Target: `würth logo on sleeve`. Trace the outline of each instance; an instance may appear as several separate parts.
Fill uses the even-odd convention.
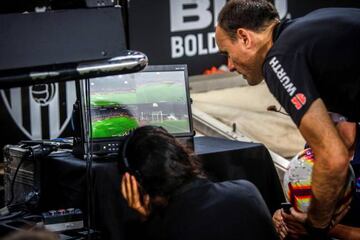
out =
[[[301,109],[304,104],[305,106],[306,100],[306,96],[301,93],[297,93],[294,97],[294,95],[297,90],[297,89],[294,85],[282,66],[276,57],[274,57],[270,60],[269,64],[284,88],[287,92],[291,98],[291,101],[297,110]]]
[[[297,89],[291,81],[290,77],[287,74],[282,66],[279,62],[276,57],[274,57],[270,60],[269,64],[273,70],[275,74],[281,83],[284,88],[288,93],[291,98],[295,93]]]
[[[306,98],[304,94],[300,93],[296,94],[291,100],[291,101],[297,110],[301,109],[304,104],[305,106],[306,100]]]

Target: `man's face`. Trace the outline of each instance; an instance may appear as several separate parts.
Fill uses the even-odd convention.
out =
[[[221,27],[217,26],[215,36],[218,47],[221,53],[225,54],[228,58],[228,65],[231,71],[236,71],[244,77],[247,81],[249,85],[255,85],[260,83],[263,79],[262,72],[262,62],[256,50],[250,45],[249,47],[249,39],[243,39],[238,37],[234,40],[229,37],[229,36]]]

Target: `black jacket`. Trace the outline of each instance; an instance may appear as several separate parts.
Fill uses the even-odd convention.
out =
[[[273,227],[271,217],[266,205],[259,192],[253,184],[245,180],[228,181],[215,183],[202,179],[196,179],[196,180],[180,189],[170,201],[167,207],[150,221],[148,228],[151,239],[158,239],[187,240],[191,239],[202,240],[208,240],[255,239],[259,240],[264,239],[277,239],[277,235]]]

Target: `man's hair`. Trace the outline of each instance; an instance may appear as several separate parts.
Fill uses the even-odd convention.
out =
[[[236,32],[238,28],[245,28],[257,32],[259,32],[265,29],[265,27],[273,21],[279,19],[278,13],[273,4],[266,0],[230,0],[222,9],[218,17],[218,24],[221,28],[227,32],[231,39],[236,39]]]
[[[197,176],[205,176],[202,172],[200,163],[191,150],[190,150],[176,140],[175,137],[168,133],[163,127],[144,126],[134,130],[131,134],[126,147],[124,154],[129,164],[130,169],[139,172],[141,185],[148,194],[152,197],[157,196],[170,197],[181,186],[189,182]]]

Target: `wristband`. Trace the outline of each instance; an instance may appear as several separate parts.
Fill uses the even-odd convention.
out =
[[[330,227],[331,226],[328,226],[324,228],[317,228],[312,225],[307,219],[304,224],[304,226],[310,238],[310,239],[323,240],[328,239],[328,234]]]

